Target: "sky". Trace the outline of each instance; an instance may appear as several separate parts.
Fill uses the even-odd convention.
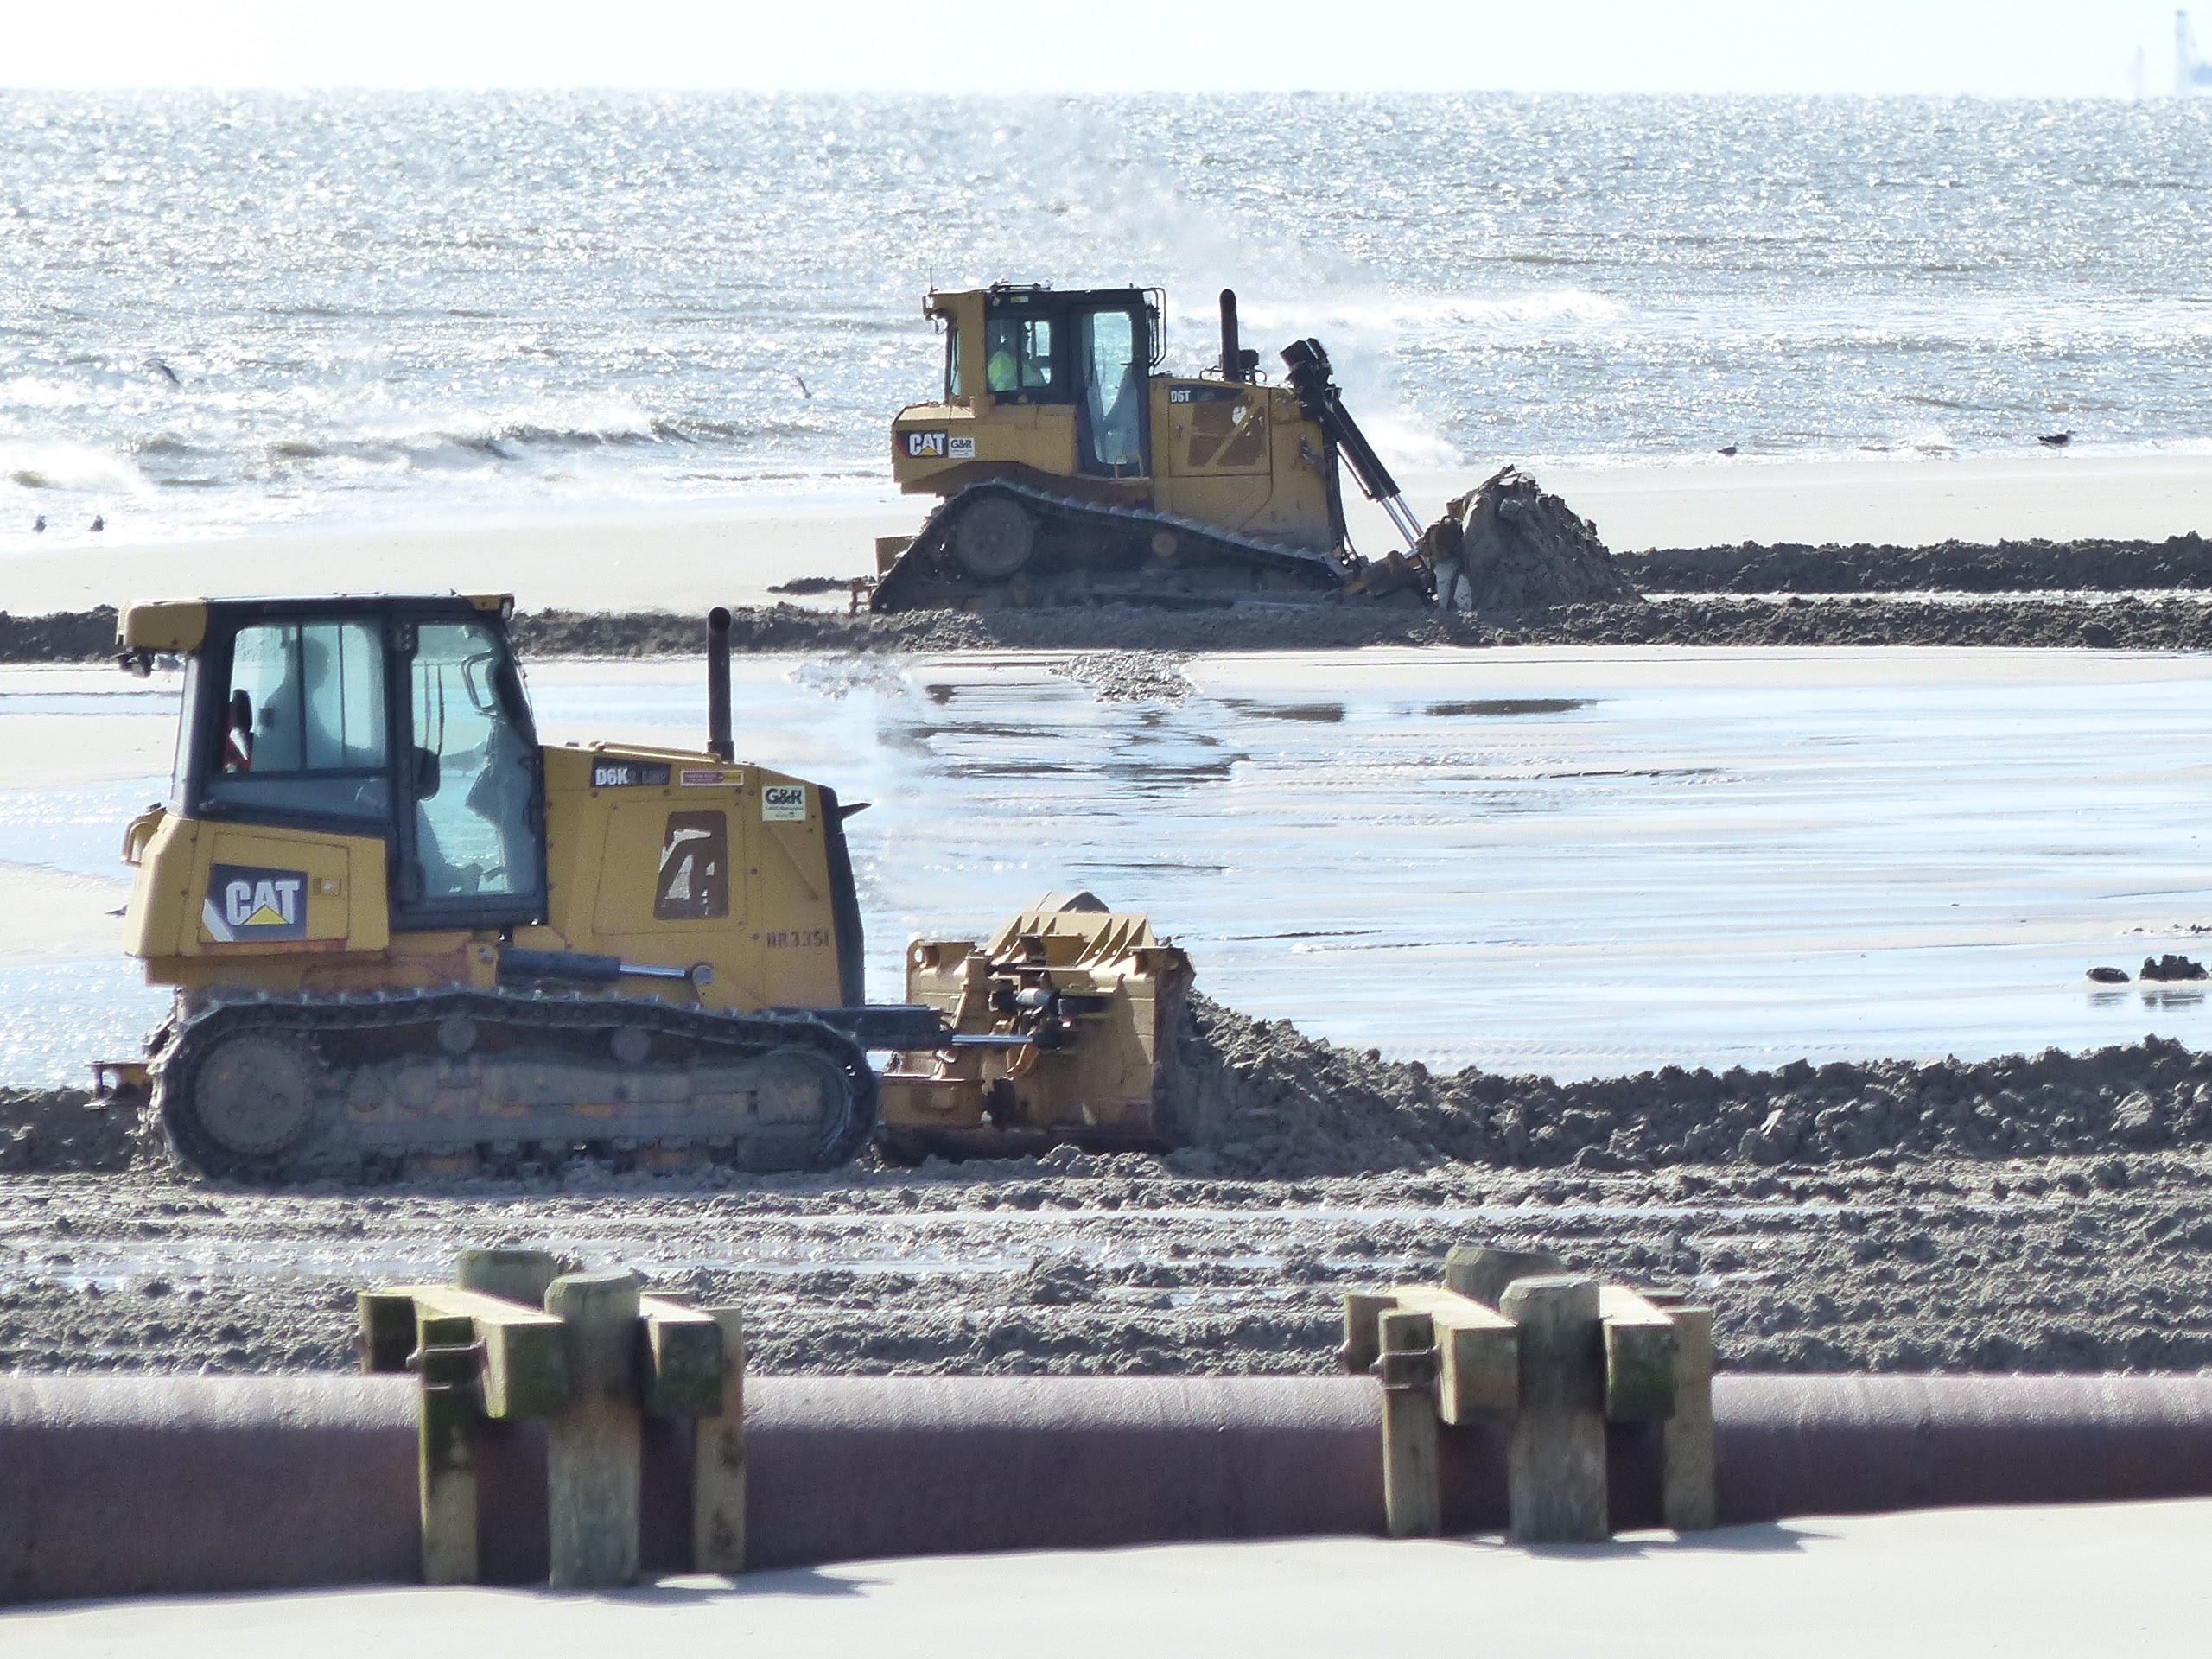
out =
[[[930,0],[663,0],[628,7],[602,0],[22,0],[0,29],[0,86],[397,87],[583,86],[1039,93],[1177,90],[1470,91],[2119,97],[2171,92],[2176,76],[2173,8],[2137,0],[1287,0],[1199,8],[1116,4],[967,8]],[[2212,54],[2212,0],[2201,8],[2203,47]]]

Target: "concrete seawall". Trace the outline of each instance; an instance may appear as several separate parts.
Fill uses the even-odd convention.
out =
[[[747,1519],[754,1563],[773,1567],[913,1554],[1382,1531],[1379,1391],[1364,1378],[761,1377],[749,1383]],[[0,1598],[13,1600],[411,1580],[417,1576],[413,1382],[407,1377],[0,1376]],[[1973,1377],[1724,1376],[1715,1381],[1718,1498],[1721,1523],[1931,1507],[2212,1496],[2212,1377]],[[524,1582],[544,1572],[543,1440],[526,1425],[489,1439],[483,1460],[482,1567],[493,1580]],[[1455,1533],[1497,1529],[1505,1516],[1501,1442],[1480,1431],[1445,1437],[1446,1525]],[[642,1548],[647,1571],[681,1571],[685,1562],[683,1432],[663,1427],[648,1436]],[[1616,1526],[1656,1524],[1658,1452],[1649,1433],[1616,1427],[1611,1452]]]

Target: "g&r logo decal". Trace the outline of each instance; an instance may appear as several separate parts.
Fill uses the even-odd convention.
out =
[[[211,867],[208,887],[202,908],[202,931],[211,941],[221,943],[299,939],[306,938],[308,876],[304,871],[219,864]]]

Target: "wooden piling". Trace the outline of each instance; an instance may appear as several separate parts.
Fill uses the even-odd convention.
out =
[[[705,1310],[717,1321],[721,1332],[721,1402],[719,1414],[697,1419],[694,1468],[693,1566],[695,1572],[734,1575],[744,1571],[746,1544],[745,1514],[746,1483],[744,1398],[745,1351],[741,1316],[734,1306]]]
[[[423,1581],[431,1585],[474,1583],[478,1576],[478,1490],[474,1428],[479,1414],[474,1325],[467,1315],[444,1313],[416,1304],[416,1346],[408,1361],[421,1376],[418,1426],[418,1480]]]
[[[724,1395],[724,1343],[721,1324],[712,1313],[669,1296],[646,1294],[639,1298],[639,1311],[644,1330],[643,1405],[647,1414],[666,1417],[697,1417],[721,1412]]]
[[[495,1419],[548,1416],[562,1408],[569,1395],[567,1358],[560,1320],[544,1312],[481,1292],[435,1284],[405,1287],[417,1313],[467,1321],[473,1334],[474,1403],[480,1414]]]
[[[1499,1308],[1507,1287],[1516,1278],[1560,1274],[1567,1270],[1562,1259],[1548,1252],[1507,1250],[1463,1244],[1452,1246],[1446,1255],[1445,1280],[1447,1288],[1492,1308]]]
[[[1673,1310],[1677,1343],[1674,1412],[1663,1426],[1663,1518],[1666,1525],[1679,1533],[1712,1529],[1716,1523],[1712,1382],[1714,1368],[1712,1309],[1681,1306]]]
[[[1392,1310],[1379,1318],[1380,1355],[1376,1365],[1383,1389],[1384,1494],[1388,1535],[1395,1538],[1438,1536],[1442,1529],[1437,1458],[1438,1426],[1434,1390],[1437,1365],[1433,1322],[1427,1313]]]
[[[1392,1287],[1388,1300],[1397,1308],[1429,1315],[1438,1359],[1436,1390],[1437,1414],[1444,1424],[1459,1426],[1512,1412],[1518,1395],[1517,1332],[1513,1322],[1495,1310],[1455,1292],[1428,1286],[1402,1285]]]
[[[563,1320],[569,1385],[569,1402],[548,1423],[550,1585],[556,1588],[601,1588],[632,1584],[638,1575],[640,1476],[640,1418],[638,1364],[640,1282],[634,1274],[624,1271],[571,1274],[556,1279],[546,1293],[545,1309]]]
[[[525,1249],[500,1248],[464,1249],[458,1254],[454,1281],[455,1287],[513,1301],[533,1310],[543,1309],[545,1294],[558,1272],[558,1260],[551,1252]]]
[[[1600,1307],[1605,1355],[1605,1416],[1612,1421],[1654,1421],[1671,1418],[1675,1408],[1679,1342],[1674,1316],[1635,1291],[1609,1284],[1600,1288]]]
[[[1338,1356],[1342,1369],[1349,1374],[1362,1376],[1370,1374],[1381,1351],[1378,1319],[1397,1305],[1391,1295],[1348,1291],[1344,1297],[1344,1339]]]
[[[1600,1541],[1609,1536],[1605,1416],[1605,1365],[1599,1283],[1592,1279],[1564,1274],[1516,1277],[1503,1294],[1502,1311],[1518,1328],[1519,1394],[1509,1442],[1508,1476],[1510,1536],[1519,1543]]]
[[[416,1306],[411,1294],[403,1288],[359,1292],[357,1295],[358,1342],[362,1371],[372,1374],[397,1374],[410,1370],[409,1359],[417,1342]]]

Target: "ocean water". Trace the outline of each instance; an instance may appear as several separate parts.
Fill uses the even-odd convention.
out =
[[[1231,283],[1264,359],[1294,336],[1319,334],[1384,455],[1404,470],[1485,470],[1504,459],[1595,458],[1634,464],[1888,450],[1929,457],[2017,448],[2056,428],[2093,447],[2199,446],[2212,426],[2212,103],[1255,96],[1037,101],[540,93],[455,95],[0,92],[0,550],[86,539],[92,514],[133,539],[192,538],[272,524],[568,512],[882,486],[891,412],[933,391],[940,351],[919,311],[925,289],[1009,279],[1166,284],[1172,363],[1190,371],[1212,354],[1214,290]]]

